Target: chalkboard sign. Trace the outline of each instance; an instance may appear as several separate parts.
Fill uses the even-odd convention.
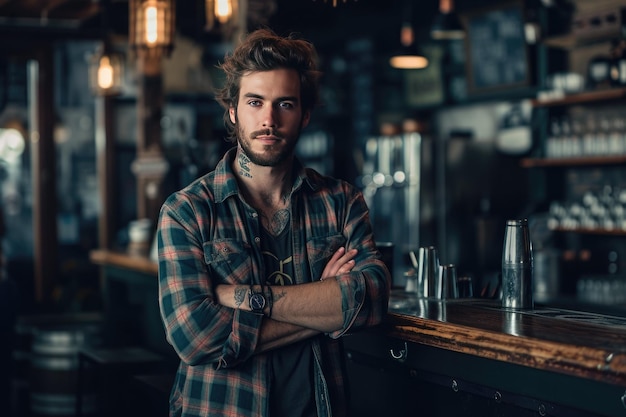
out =
[[[466,39],[468,82],[468,89],[470,94],[477,94],[529,85],[529,69],[524,27],[524,17],[522,4],[514,3],[507,6],[501,6],[497,9],[482,13],[478,13],[467,17],[467,35]]]

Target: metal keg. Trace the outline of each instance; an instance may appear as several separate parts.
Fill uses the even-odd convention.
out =
[[[75,415],[78,383],[78,353],[81,348],[89,346],[97,346],[101,344],[101,331],[98,325],[73,324],[38,328],[34,330],[32,340],[30,374],[29,378],[30,386],[30,406],[31,416],[51,416],[62,417]],[[96,401],[92,378],[82,378],[86,381],[83,386],[82,409],[84,415],[95,414]]]

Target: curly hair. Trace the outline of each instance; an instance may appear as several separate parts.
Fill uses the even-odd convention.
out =
[[[320,73],[316,66],[317,53],[312,43],[301,39],[296,39],[293,34],[286,37],[279,36],[269,29],[258,29],[247,36],[235,49],[232,53],[226,55],[223,63],[219,66],[225,73],[225,83],[216,93],[216,99],[225,110],[223,118],[231,141],[236,142],[236,129],[229,116],[229,108],[237,108],[240,89],[240,83],[242,76],[252,72],[267,71],[284,68],[296,70],[299,75],[301,102],[303,113],[311,111],[318,104],[319,96],[319,81]]]

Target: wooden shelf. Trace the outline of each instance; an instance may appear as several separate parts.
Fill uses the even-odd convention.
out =
[[[569,94],[563,97],[554,99],[536,99],[531,101],[531,104],[535,107],[551,107],[571,105],[616,100],[626,98],[626,88],[613,88],[609,89],[599,90],[580,92],[582,93]]]
[[[567,50],[594,45],[601,43],[608,42],[614,38],[618,38],[622,35],[617,30],[614,32],[600,32],[595,36],[582,36],[571,33],[563,35],[551,37],[543,40],[543,44],[550,47],[563,49]]]
[[[626,155],[621,155],[619,156],[600,156],[586,157],[564,158],[525,158],[521,160],[520,165],[525,168],[542,167],[555,167],[578,166],[610,165],[617,165],[626,163]]]
[[[557,232],[561,232],[565,233],[565,232],[581,234],[605,235],[614,236],[626,236],[626,230],[617,229],[615,230],[611,230],[599,228],[575,228],[577,229],[562,228],[553,228],[550,230]]]

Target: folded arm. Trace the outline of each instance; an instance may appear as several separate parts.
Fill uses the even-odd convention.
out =
[[[343,317],[341,305],[341,291],[336,281],[328,278],[350,272],[354,265],[354,257],[357,253],[356,249],[347,251],[342,247],[334,254],[325,267],[319,282],[289,286],[273,286],[270,292],[266,287],[264,292],[272,305],[271,309],[271,318],[265,318],[260,331],[259,341],[256,351],[264,351],[311,337],[323,332],[335,331],[341,328],[343,323]],[[241,285],[217,285],[216,290],[217,302],[223,306],[250,311],[250,307],[247,301],[250,293],[250,287]],[[264,311],[266,315],[270,314],[269,304]],[[261,291],[261,286],[254,286],[254,291]]]

